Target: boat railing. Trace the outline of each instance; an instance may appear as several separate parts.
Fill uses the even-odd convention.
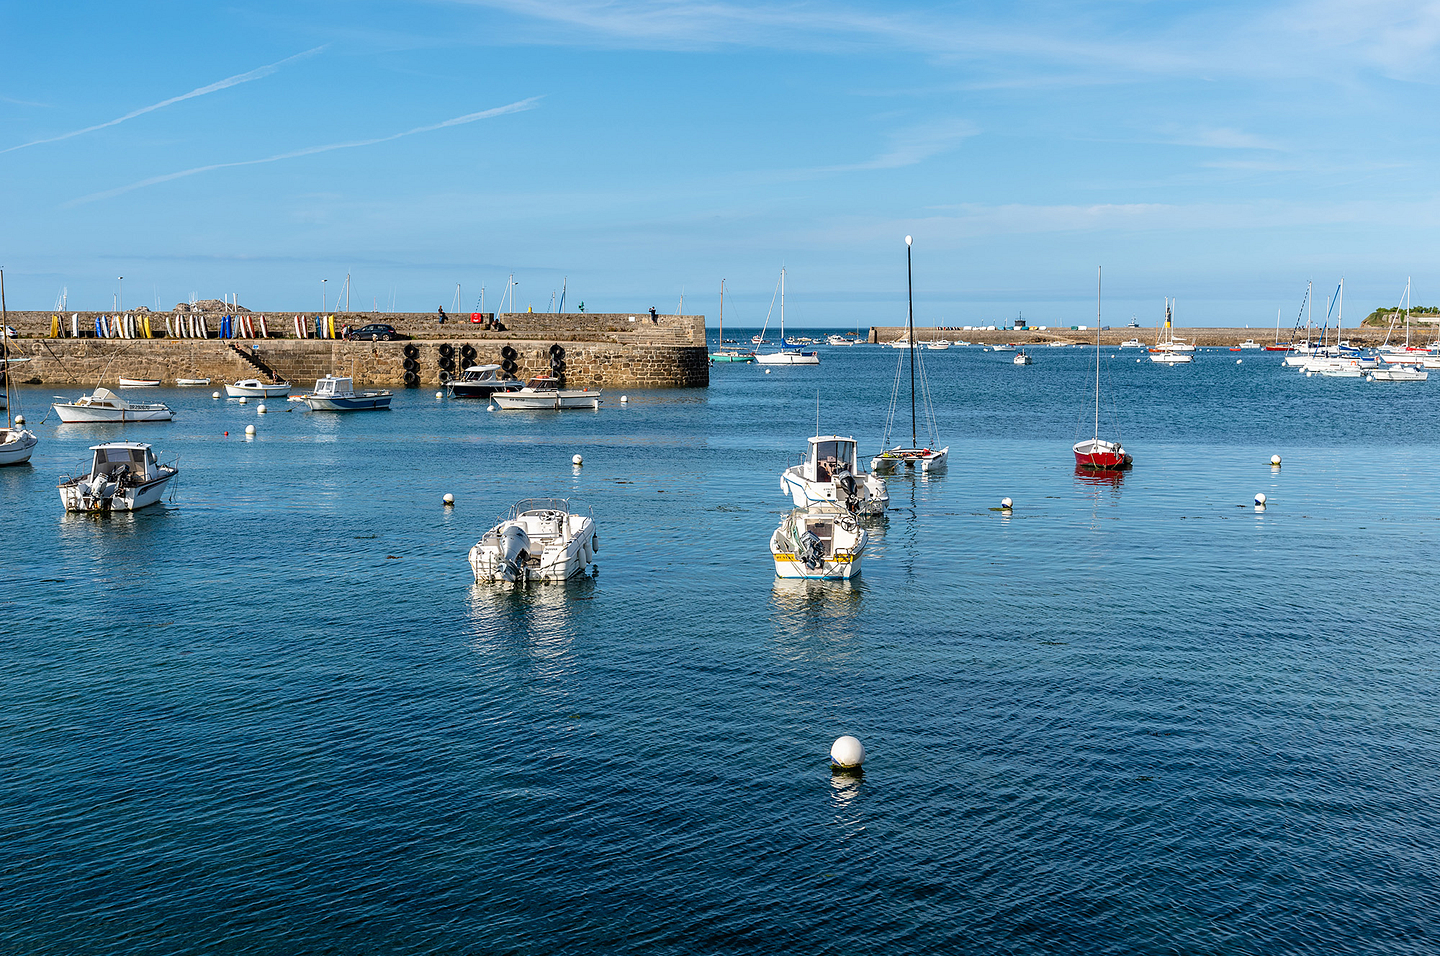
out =
[[[566,514],[581,513],[578,509],[583,507],[586,513],[591,513],[591,509],[576,502],[572,499],[544,497],[521,499],[510,510],[506,520],[513,520],[528,512],[560,512]]]

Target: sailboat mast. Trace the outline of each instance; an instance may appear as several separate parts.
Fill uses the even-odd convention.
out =
[[[912,413],[912,448],[918,447],[918,438],[916,420],[915,378],[915,344],[913,320],[913,274],[911,254],[912,237],[907,235],[905,240],[907,248],[907,302],[908,306],[907,333],[910,356],[910,366]]]
[[[5,305],[3,278],[3,269],[0,269],[0,375],[3,375],[6,401],[5,416],[6,428],[12,427],[11,394],[11,371],[8,366],[8,351],[9,347],[7,330],[8,328],[8,311]]]
[[[1097,267],[1097,308],[1096,331],[1096,372],[1095,395],[1095,432],[1094,437],[1098,442],[1098,420],[1100,377],[1100,329],[1101,307],[1101,292],[1103,284],[1103,267]]]
[[[724,285],[724,279],[722,279],[720,286],[719,332],[719,341],[718,348],[723,349],[724,345],[723,332],[723,307]]]
[[[786,347],[784,320],[785,275],[785,269],[782,265],[780,300],[780,324],[781,328],[780,337],[780,343],[782,350]]]

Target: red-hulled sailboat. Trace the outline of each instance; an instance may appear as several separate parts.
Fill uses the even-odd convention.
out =
[[[1100,312],[1101,272],[1097,272],[1096,365],[1094,411],[1094,433],[1092,438],[1080,441],[1073,446],[1077,468],[1099,471],[1116,471],[1130,467],[1133,460],[1120,443],[1099,438],[1100,360],[1101,356],[1100,335]]]

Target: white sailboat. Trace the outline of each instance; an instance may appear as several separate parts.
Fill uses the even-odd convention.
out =
[[[0,373],[4,378],[4,393],[5,427],[0,429],[0,466],[22,464],[29,460],[38,441],[37,435],[23,427],[23,416],[18,421],[12,417],[15,413],[15,397],[12,387],[12,367],[30,360],[26,358],[11,359],[8,354],[8,340],[0,337]],[[3,271],[0,271],[0,326],[8,327],[8,314],[4,305]]]
[[[817,351],[803,351],[787,342],[785,335],[784,318],[784,291],[786,270],[782,268],[779,281],[780,321],[780,348],[777,352],[756,353],[754,361],[758,364],[767,365],[817,365],[821,362]],[[768,312],[765,326],[768,328]],[[761,337],[763,341],[764,330],[762,329]]]
[[[1165,305],[1165,321],[1163,329],[1155,347],[1150,350],[1150,358],[1153,363],[1172,365],[1192,363],[1193,359],[1194,346],[1173,336],[1173,302],[1167,298]]]
[[[908,308],[907,331],[912,419],[912,441],[909,446],[900,445],[889,447],[905,363],[905,353],[899,357],[884,437],[881,444],[883,450],[871,460],[872,471],[878,474],[890,473],[899,465],[926,473],[944,471],[948,462],[948,446],[940,448],[929,389],[920,355],[915,346],[913,312],[913,272],[911,266],[912,236],[906,236],[907,256],[907,298]],[[917,387],[917,372],[923,400],[931,445],[922,447],[918,442]]]

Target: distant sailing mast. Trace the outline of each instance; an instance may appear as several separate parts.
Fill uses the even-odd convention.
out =
[[[1077,468],[1110,471],[1127,468],[1132,464],[1132,458],[1118,441],[1102,440],[1099,436],[1099,423],[1101,356],[1100,327],[1103,269],[1097,269],[1097,297],[1095,386],[1094,393],[1094,430],[1092,438],[1076,443],[1073,447]]]
[[[913,310],[913,273],[911,256],[912,236],[906,236],[907,256],[907,333],[910,364],[910,393],[912,409],[912,442],[909,447],[899,446],[887,448],[893,428],[898,397],[902,382],[906,353],[902,351],[898,362],[885,433],[881,443],[882,451],[871,460],[872,472],[889,473],[902,463],[908,468],[918,467],[922,473],[945,471],[948,461],[948,446],[937,450],[933,447],[939,444],[933,409],[923,365],[918,365],[919,387],[923,394],[931,447],[918,448],[917,395],[917,364],[919,357],[915,344]]]

